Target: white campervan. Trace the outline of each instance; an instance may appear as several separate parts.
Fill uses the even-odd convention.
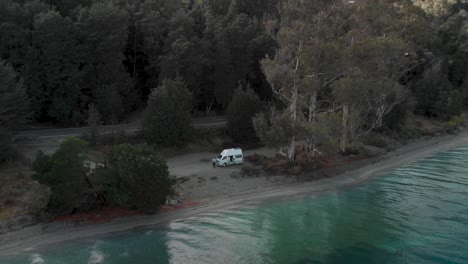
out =
[[[242,149],[238,148],[233,148],[231,149],[227,149],[223,150],[217,158],[213,159],[213,162],[218,166],[223,166],[243,164],[243,154]]]

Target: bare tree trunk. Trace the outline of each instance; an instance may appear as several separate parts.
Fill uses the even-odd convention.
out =
[[[294,84],[294,92],[292,98],[292,102],[290,107],[291,113],[292,125],[293,131],[293,135],[290,140],[290,146],[288,152],[288,158],[290,161],[294,161],[295,157],[295,142],[296,138],[295,133],[297,118],[297,114],[298,88],[296,84]]]
[[[297,113],[298,109],[299,90],[298,83],[299,83],[297,74],[299,67],[299,54],[302,48],[302,42],[300,42],[298,50],[298,54],[296,58],[295,68],[294,70],[296,73],[293,84],[293,90],[290,107],[291,115],[292,127],[293,131],[293,135],[290,140],[290,146],[288,152],[288,158],[290,161],[294,161],[295,157],[296,135]]]
[[[347,137],[347,132],[348,114],[348,107],[349,106],[345,105],[343,107],[343,112],[342,127],[342,131],[340,143],[340,148],[342,152],[344,152],[346,151]]]
[[[295,157],[295,149],[296,145],[295,140],[295,136],[296,135],[292,136],[290,144],[288,151],[288,158],[290,161],[294,161]]]
[[[314,125],[316,120],[316,105],[317,95],[317,91],[315,91],[310,98],[309,104],[308,115],[308,123],[312,125]],[[315,136],[313,133],[311,136],[307,138],[307,142],[309,151],[312,151],[312,156],[315,156]]]
[[[206,117],[209,117],[211,112],[211,109],[214,101],[213,99],[210,103],[209,107],[208,105],[207,107],[205,111],[206,111]]]

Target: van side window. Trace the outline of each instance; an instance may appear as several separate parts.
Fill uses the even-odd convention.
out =
[[[236,155],[235,158],[242,158],[244,156],[240,155]]]
[[[227,156],[225,156],[221,159],[223,160],[226,160]]]

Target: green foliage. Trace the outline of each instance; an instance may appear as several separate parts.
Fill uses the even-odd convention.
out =
[[[23,123],[28,113],[28,103],[22,81],[18,79],[18,77],[11,65],[7,64],[3,61],[0,60],[0,127],[4,129],[13,129],[19,124]]]
[[[47,117],[59,123],[72,124],[78,123],[82,118],[80,110],[80,81],[79,69],[83,54],[79,47],[76,37],[77,32],[71,20],[63,17],[57,12],[53,11],[49,11],[35,16],[34,25],[35,30],[32,33],[31,46],[25,58],[31,63],[26,64],[23,72],[31,101],[32,108],[34,112],[34,118],[41,121]]]
[[[87,143],[79,138],[69,138],[62,143],[57,151],[51,157],[39,151],[32,166],[36,172],[35,179],[51,188],[51,197],[48,205],[48,209],[51,213],[58,214],[70,214],[74,209],[78,209],[84,194],[87,189],[85,178],[85,169],[83,165],[85,154],[87,150]]]
[[[96,107],[105,120],[115,123],[121,120],[123,114],[134,109],[138,101],[138,97],[136,92],[133,88],[133,83],[128,72],[126,72],[122,62],[124,59],[123,52],[127,38],[128,20],[128,14],[112,1],[96,1],[88,8],[84,8],[80,11],[76,25],[77,29],[81,33],[80,38],[86,45],[83,47],[86,53],[84,60],[83,73],[84,80],[81,89],[91,91],[91,96],[95,99]]]
[[[383,148],[387,147],[388,143],[386,139],[381,135],[373,133],[373,134],[366,135],[366,136],[362,138],[362,142],[367,145],[374,146],[379,148]]]
[[[36,172],[38,173],[39,177],[45,177],[50,170],[51,170],[52,166],[51,156],[47,155],[43,152],[39,150],[36,154],[36,157],[33,163],[32,169]],[[42,183],[46,183],[49,181],[43,178]]]
[[[256,136],[252,121],[254,115],[264,110],[263,103],[255,93],[253,90],[249,89],[246,90],[238,89],[234,94],[233,98],[229,105],[227,109],[227,131],[230,137],[237,142],[250,142],[258,140]]]
[[[90,140],[91,144],[96,144],[98,129],[101,124],[102,126],[102,116],[93,104],[92,103],[89,107],[88,112],[88,117],[86,121],[87,125],[89,126],[90,132]]]
[[[416,0],[415,3],[428,13],[437,16],[441,16],[445,15],[449,13],[453,10],[454,6],[458,1],[456,0],[430,0],[426,1],[422,0]]]
[[[283,114],[273,111],[269,117],[264,113],[260,113],[256,114],[253,118],[253,124],[257,135],[261,140],[267,147],[276,148],[280,149],[286,147],[290,143],[290,139],[295,132],[289,121],[287,116]]]
[[[465,123],[465,121],[463,117],[461,116],[453,116],[447,123],[447,130],[450,131],[455,129],[459,127]]]
[[[191,109],[191,94],[181,79],[170,80],[168,79],[163,81],[162,85],[154,89],[148,101],[148,105],[144,115],[144,119],[142,125],[142,131],[144,137],[148,143],[172,146],[182,145],[190,140],[192,133],[190,109]]]
[[[322,152],[332,154],[330,153],[334,153],[338,150],[339,144],[338,139],[341,133],[340,124],[342,119],[340,115],[336,113],[323,113],[318,115],[316,123],[308,128],[314,136],[317,142],[317,146]]]
[[[172,182],[169,177],[169,172],[165,161],[151,153],[150,149],[132,146],[127,144],[115,146],[110,153],[108,159],[106,167],[100,169],[98,173],[103,177],[107,178],[106,195],[111,204],[133,207],[149,212],[154,212],[162,203],[165,197],[171,191]]]
[[[408,114],[409,113],[413,112],[414,107],[407,99],[400,104],[396,105],[383,119],[383,121],[384,127],[390,130],[394,131],[398,131],[402,129],[404,127]]]
[[[251,84],[253,89],[263,98],[272,95],[258,62],[267,54],[274,54],[274,27],[266,31],[261,20],[267,17],[273,21],[278,20],[277,1],[257,1],[253,3],[246,1],[194,1],[148,0],[131,2],[113,1],[68,0],[58,1],[15,0],[2,2],[0,17],[0,58],[10,63],[23,79],[35,121],[56,123],[62,125],[81,125],[86,123],[88,105],[93,104],[102,115],[104,123],[117,123],[127,114],[144,105],[152,89],[161,84],[164,79],[182,78],[192,95],[192,106],[200,111],[215,110],[225,111],[238,84]]]
[[[358,5],[332,1],[272,0],[186,0],[180,1],[166,0],[118,1],[64,0],[9,0],[0,2],[0,60],[5,61],[7,75],[0,73],[0,93],[7,86],[9,96],[0,95],[0,126],[16,126],[26,113],[23,101],[29,101],[35,121],[66,125],[82,125],[87,123],[89,105],[93,104],[106,124],[120,122],[125,115],[148,104],[148,111],[157,114],[147,114],[145,138],[154,143],[173,145],[188,141],[189,133],[185,112],[225,112],[238,86],[250,86],[262,100],[274,98],[280,111],[275,117],[264,118],[262,135],[275,145],[282,145],[296,136],[307,138],[311,144],[320,144],[311,127],[321,126],[318,116],[323,113],[341,113],[346,121],[335,125],[345,130],[338,136],[352,138],[382,128],[401,129],[403,116],[413,110],[410,105],[401,104],[407,97],[414,98],[416,113],[445,120],[460,114],[467,94],[468,50],[466,43],[468,20],[465,3],[459,0],[415,1],[362,1]],[[183,95],[182,108],[172,113],[174,104],[162,102],[155,106],[151,90],[179,77],[190,93],[188,105]],[[253,134],[249,122],[245,122],[245,134]],[[242,107],[235,116],[244,116]]]
[[[444,120],[448,120],[451,116],[460,114],[463,104],[464,97],[459,91],[455,90],[442,70],[440,64],[436,64],[425,74],[424,78],[416,83],[415,88],[415,94],[417,98],[416,113],[431,117],[435,117]]]

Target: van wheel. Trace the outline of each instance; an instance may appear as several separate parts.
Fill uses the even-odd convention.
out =
[[[222,167],[226,167],[226,163],[225,162],[222,166]]]

